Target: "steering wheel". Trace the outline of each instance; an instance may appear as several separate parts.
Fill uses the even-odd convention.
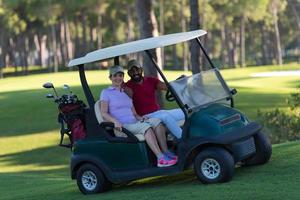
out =
[[[169,91],[171,90],[167,90],[166,94],[165,95],[166,100],[170,102],[174,101],[175,99],[171,92]]]
[[[165,95],[166,100],[170,102],[174,101],[175,99],[175,98],[170,91],[171,90],[167,90],[167,91]],[[187,77],[184,75],[180,75],[182,76],[179,76],[176,80]]]

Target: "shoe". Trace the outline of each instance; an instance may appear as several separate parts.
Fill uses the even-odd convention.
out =
[[[166,167],[174,165],[177,163],[177,160],[173,159],[166,158],[165,156],[162,157],[157,160],[157,167]]]
[[[171,152],[165,152],[164,155],[171,159],[178,161],[178,156]]]

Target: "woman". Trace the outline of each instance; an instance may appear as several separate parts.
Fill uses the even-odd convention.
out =
[[[166,142],[165,129],[160,120],[155,118],[144,118],[138,115],[135,110],[133,106],[132,101],[126,94],[122,88],[122,85],[124,81],[124,72],[122,67],[118,66],[110,67],[109,77],[112,82],[112,86],[102,91],[100,96],[101,104],[100,102],[102,116],[106,121],[113,122],[116,129],[122,130],[122,126],[134,134],[143,134],[147,143],[157,158],[157,166],[162,167],[171,166],[177,163],[177,157],[172,152],[168,151]]]

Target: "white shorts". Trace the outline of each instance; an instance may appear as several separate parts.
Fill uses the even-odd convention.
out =
[[[148,119],[147,119],[142,122],[141,121],[131,124],[123,124],[124,129],[125,128],[134,134],[134,135],[139,134],[145,135],[146,131],[150,128],[154,128],[158,126],[161,122],[159,119],[155,118],[150,118]]]

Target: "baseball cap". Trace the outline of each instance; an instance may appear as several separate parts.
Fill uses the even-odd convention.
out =
[[[128,70],[129,70],[133,67],[142,68],[140,64],[137,60],[133,59],[129,61],[127,65]]]
[[[122,67],[118,65],[116,65],[114,66],[109,68],[109,75],[115,75],[115,74],[120,72],[123,73],[124,73],[124,71]]]

